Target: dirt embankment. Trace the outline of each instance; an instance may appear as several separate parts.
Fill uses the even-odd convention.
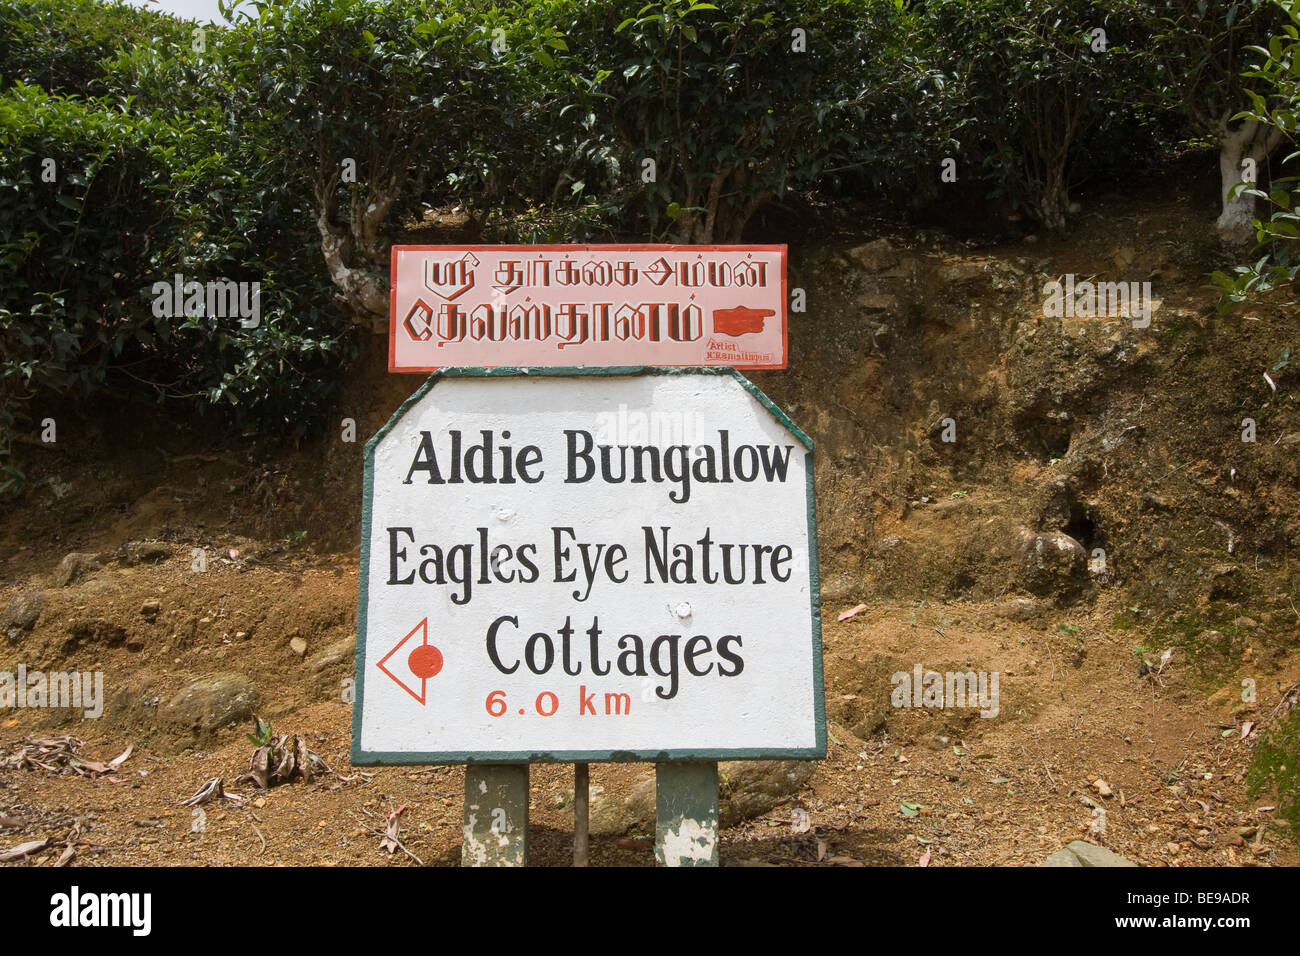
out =
[[[739,823],[725,832],[723,862],[915,864],[1037,863],[1071,839],[1089,839],[1145,864],[1293,864],[1294,780],[1285,774],[1288,701],[1300,676],[1300,613],[1290,551],[1300,546],[1300,372],[1282,351],[1300,343],[1295,310],[1272,305],[1220,319],[1201,281],[1219,253],[1198,238],[1208,217],[1171,198],[1100,197],[1067,238],[982,247],[917,232],[792,248],[791,284],[807,290],[808,312],[791,316],[791,369],[751,376],[815,440],[831,755],[811,774],[736,775],[726,783]],[[156,410],[49,404],[59,440],[19,444],[31,490],[0,514],[0,669],[103,671],[104,715],[91,721],[72,711],[0,709],[0,814],[21,822],[0,832],[0,845],[57,836],[81,821],[84,861],[139,864],[244,862],[414,864],[412,857],[379,849],[387,814],[401,807],[402,844],[424,862],[455,863],[461,834],[458,769],[383,769],[363,776],[347,765],[363,444],[419,382],[385,373],[383,349],[372,342],[342,392],[336,431],[297,447],[232,434]],[[209,777],[232,781],[247,769],[253,715],[304,738],[335,772],[230,802],[179,807]],[[645,767],[597,767],[595,863],[648,863]],[[1043,284],[1062,277],[1148,282],[1157,306],[1148,329],[1116,317],[1045,317]],[[998,675],[996,708],[897,706],[897,676],[917,669]],[[533,787],[536,862],[564,863],[571,809],[567,767],[537,767]],[[24,735],[83,737],[85,755],[106,761],[133,743],[133,754],[103,775],[3,766]],[[356,442],[344,442],[344,419],[354,419]],[[1272,756],[1249,766],[1260,740]]]

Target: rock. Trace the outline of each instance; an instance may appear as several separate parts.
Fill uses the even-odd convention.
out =
[[[866,330],[871,339],[877,351],[882,351],[888,348],[893,338],[892,328],[886,323],[868,320],[865,324]]]
[[[1083,866],[1078,857],[1067,849],[1062,849],[1048,856],[1043,864],[1044,867],[1081,867]]]
[[[121,625],[104,618],[80,619],[72,622],[68,629],[68,640],[63,647],[65,651],[85,645],[96,645],[119,646],[127,640],[128,635],[126,629]]]
[[[327,646],[311,659],[309,668],[312,673],[318,673],[335,664],[345,661],[352,661],[355,655],[356,640],[354,635],[348,638],[331,644]]]
[[[771,760],[767,761],[732,761],[719,764],[720,784],[720,824],[726,827],[767,812],[799,791],[813,775],[816,765],[814,761],[788,760]]]
[[[1077,587],[1086,580],[1087,556],[1082,546],[1073,538],[1059,531],[1037,533],[1026,530],[1021,532],[1017,542],[1017,548],[1020,555],[1020,576],[1025,587],[1033,593],[1044,596],[1061,594]]]
[[[850,249],[847,253],[848,257],[855,262],[865,271],[874,273],[883,271],[898,263],[901,257],[899,252],[893,248],[886,239],[882,238],[870,243]]]
[[[872,311],[894,311],[900,306],[896,296],[882,293],[869,293],[859,297],[859,304],[866,309]]]
[[[1038,601],[1024,597],[1013,599],[1000,607],[1001,614],[1008,619],[1021,622],[1034,620],[1043,613]]]
[[[61,562],[52,576],[52,582],[55,587],[64,587],[73,583],[90,571],[97,570],[103,566],[99,555],[76,553],[69,553]]]
[[[879,554],[884,554],[889,552],[898,547],[901,543],[900,537],[891,535],[880,539],[877,543],[875,551]]]
[[[1047,484],[1039,493],[1039,502],[1037,509],[1039,527],[1063,528],[1067,526],[1076,507],[1076,493],[1069,480],[1063,477],[1058,477]]]
[[[656,779],[653,771],[647,771],[632,787],[630,791],[611,795],[600,786],[592,786],[590,792],[589,817],[589,832],[596,835],[609,836],[620,836],[635,828],[642,827],[653,827],[656,813]]]
[[[308,647],[307,641],[301,637],[293,637],[289,643],[290,649],[297,655],[301,657],[306,654]]]
[[[1241,596],[1243,584],[1239,566],[1231,564],[1217,564],[1210,569],[1208,575],[1210,600],[1232,599]]]
[[[1135,867],[1139,865],[1105,848],[1082,841],[1072,841],[1065,849],[1051,855],[1044,866],[1068,866],[1075,865],[1085,867]],[[1065,860],[1063,854],[1067,854],[1075,858],[1076,863],[1072,864]]]
[[[80,591],[86,595],[100,597],[120,593],[122,588],[117,581],[105,576],[97,576],[85,581],[81,586]]]
[[[964,284],[985,275],[985,267],[982,263],[963,262],[950,264],[940,267],[937,272],[937,277],[941,283]]]
[[[1225,654],[1232,652],[1234,642],[1230,637],[1217,630],[1205,630],[1198,633],[1196,639],[1197,643]]]
[[[164,706],[160,715],[162,721],[178,730],[188,731],[197,735],[208,735],[232,722],[240,721],[251,717],[260,703],[260,696],[252,681],[240,674],[227,673],[193,680]]]
[[[36,588],[18,592],[0,614],[0,628],[13,640],[20,632],[32,629],[39,618],[45,605],[44,593]]]
[[[128,565],[133,565],[141,563],[158,563],[171,557],[171,552],[169,548],[159,542],[130,542],[125,547],[122,563]]]
[[[161,610],[161,601],[155,598],[146,600],[141,606],[140,613],[146,620],[152,621],[157,618]]]

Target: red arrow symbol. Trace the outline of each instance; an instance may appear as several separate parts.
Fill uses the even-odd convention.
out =
[[[377,663],[377,667],[422,705],[426,702],[427,680],[442,670],[443,658],[439,649],[428,642],[428,621],[427,616],[408,633]],[[419,678],[419,694],[397,673],[385,666],[409,640],[419,633],[420,641],[410,652],[406,660],[408,678]],[[395,664],[395,669],[400,670]]]

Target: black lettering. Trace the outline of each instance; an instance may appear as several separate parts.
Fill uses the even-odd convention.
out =
[[[468,544],[453,545],[447,552],[446,559],[446,570],[448,578],[454,583],[462,586],[462,591],[459,597],[455,594],[450,595],[452,602],[458,605],[464,605],[468,603],[471,596],[473,575],[471,570],[472,552],[472,546]]]
[[[760,446],[759,451],[762,461],[762,468],[767,480],[771,482],[775,476],[783,483],[786,479],[789,460],[793,446]]]
[[[414,540],[413,528],[407,527],[390,527],[388,530],[390,542],[390,577],[387,584],[392,585],[408,585],[414,583],[415,571],[406,580],[398,580],[398,560],[406,558],[406,548],[397,549],[397,533],[404,533]]]
[[[576,538],[573,527],[553,527],[555,582],[564,583],[576,580],[576,570],[571,571],[567,577],[563,575],[563,562],[567,561],[570,553],[569,548],[562,545],[561,535],[567,533],[570,538]]]
[[[421,555],[432,553],[432,557],[427,558],[420,563],[419,574],[422,581],[427,584],[446,584],[443,565],[443,555],[441,549],[436,544],[422,545],[420,551]],[[431,565],[433,569],[431,577],[429,569]]]
[[[429,431],[421,431],[421,441],[403,484],[412,484],[412,474],[418,470],[429,472],[428,483],[433,484],[439,484],[443,482],[437,462],[432,436]]]
[[[694,676],[704,676],[712,671],[714,664],[711,660],[707,667],[702,670],[696,670],[695,659],[699,654],[708,653],[711,649],[711,640],[706,636],[698,635],[688,640],[684,648],[684,659],[687,670]],[[696,646],[702,641],[702,647]]]
[[[566,616],[564,624],[558,631],[562,641],[562,665],[565,673],[571,676],[575,676],[581,673],[582,667],[580,661],[575,668],[570,668],[571,642],[573,630],[570,617]]]
[[[516,466],[519,477],[524,483],[532,484],[540,482],[544,476],[544,472],[539,472],[535,476],[530,473],[529,469],[543,460],[539,446],[533,445],[527,445],[520,451]]]
[[[619,640],[618,645],[622,650],[630,639],[632,645],[621,652],[618,658],[617,665],[620,672],[627,676],[648,676],[645,669],[643,640],[636,634],[625,634]],[[635,660],[635,669],[629,669],[627,662],[629,658]]]
[[[771,567],[772,577],[779,582],[787,582],[791,576],[791,572],[787,569],[783,576],[781,572],[781,565],[789,562],[792,558],[792,548],[788,545],[778,545],[773,549]]]
[[[602,677],[610,672],[610,665],[606,663],[605,668],[601,671],[599,661],[599,639],[601,632],[598,621],[598,617],[593,617],[593,624],[586,632],[590,641],[590,661],[592,672]]]
[[[519,668],[518,658],[509,669],[503,665],[498,654],[496,643],[498,630],[502,623],[507,621],[518,628],[518,619],[513,616],[501,616],[496,619],[489,628],[486,637],[486,647],[489,658],[495,667],[503,674],[512,674]]]
[[[718,641],[717,650],[719,655],[736,666],[731,670],[724,670],[722,664],[718,664],[718,672],[720,676],[737,676],[743,671],[744,663],[740,655],[730,651],[728,647],[733,641],[738,648],[742,643],[741,637],[737,635],[725,635]]]
[[[591,456],[591,451],[594,445],[594,440],[589,432],[582,430],[571,430],[565,429],[565,433],[567,440],[567,474],[564,483],[584,483],[591,480],[595,472],[595,464]],[[575,467],[580,458],[587,468],[584,477],[577,477]],[[582,450],[578,450],[577,440],[580,435],[586,445]]]
[[[669,686],[666,694],[663,685],[659,685],[656,689],[656,695],[665,700],[672,699],[678,691],[678,643],[681,635],[661,635],[652,643],[650,656],[652,665],[656,673],[663,677],[669,677]],[[660,650],[666,643],[670,651],[670,660],[666,670],[662,664]]]
[[[519,579],[521,583],[534,583],[540,578],[540,570],[530,556],[536,554],[536,545],[528,543],[519,547],[515,553],[515,557],[525,570],[520,572]]]
[[[535,674],[543,674],[548,672],[554,660],[555,651],[550,635],[544,632],[537,632],[531,636],[525,646],[525,660],[529,669]],[[545,663],[539,667],[536,662],[535,648],[540,644],[544,648],[545,658]]]
[[[651,561],[653,560],[661,582],[669,581],[668,558],[668,526],[661,526],[660,530],[662,538],[662,550],[656,543],[653,529],[648,526],[643,526],[645,544],[646,566],[646,584],[655,583],[651,571]]]

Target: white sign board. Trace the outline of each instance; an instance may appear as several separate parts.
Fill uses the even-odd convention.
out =
[[[648,370],[478,369],[437,372],[367,445],[352,759],[355,764],[824,757],[826,749],[811,444],[762,393],[731,369]]]

